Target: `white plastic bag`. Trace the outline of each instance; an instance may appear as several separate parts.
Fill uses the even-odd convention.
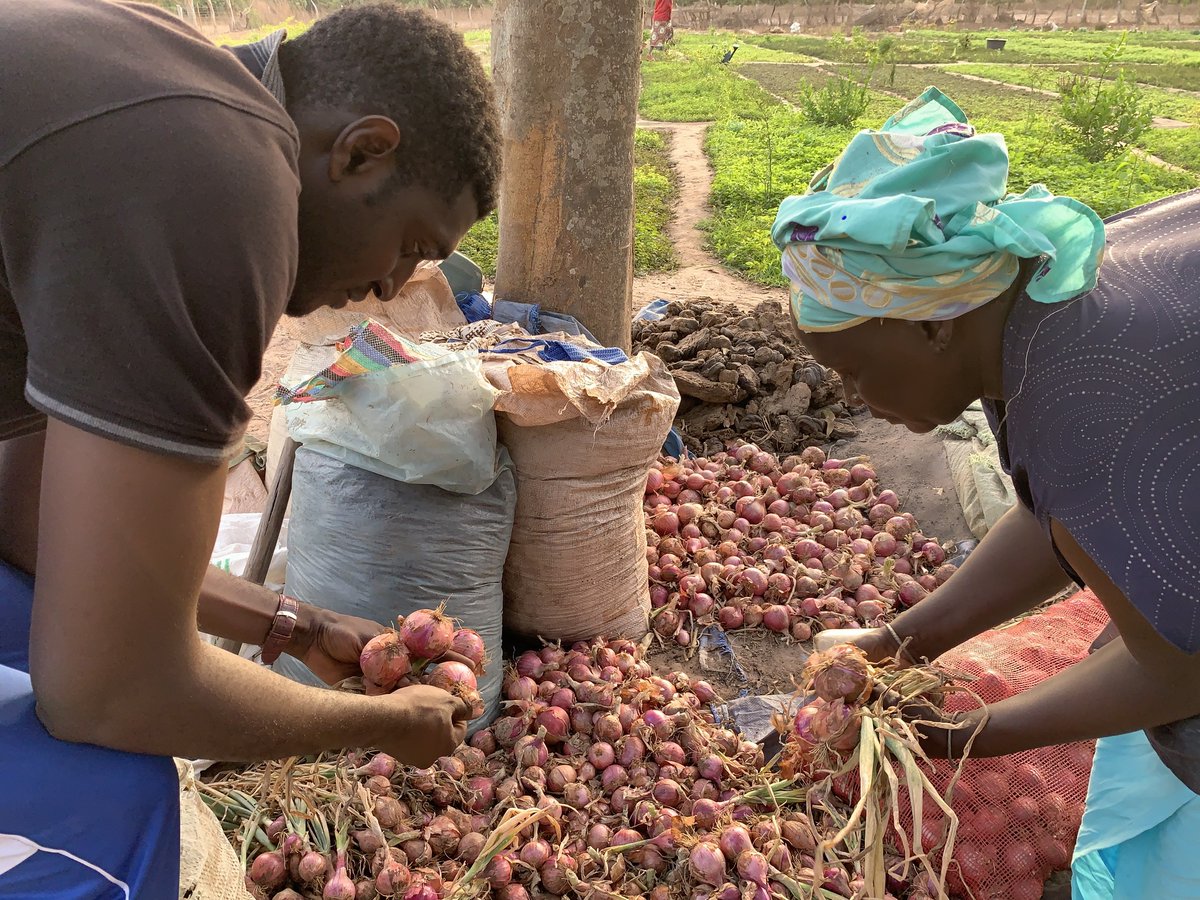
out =
[[[349,379],[335,398],[290,405],[285,408],[289,435],[310,450],[400,482],[433,485],[454,493],[475,494],[487,489],[496,479],[496,434],[493,407],[498,391],[487,382],[477,352],[457,351]]]
[[[253,540],[258,529],[261,513],[230,513],[222,516],[217,536],[210,559],[211,564],[238,577],[243,575]],[[273,591],[282,589],[286,577],[288,520],[284,518],[264,584]]]

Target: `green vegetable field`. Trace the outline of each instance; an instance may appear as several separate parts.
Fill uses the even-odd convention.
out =
[[[1086,202],[1104,216],[1200,185],[1200,36],[1162,32],[1120,35],[1107,32],[1001,32],[1009,43],[1001,52],[985,50],[986,34],[916,31],[902,35],[817,37],[804,35],[686,35],[667,56],[643,65],[642,118],[669,121],[711,121],[705,148],[715,173],[707,229],[709,247],[724,264],[763,285],[782,285],[777,253],[767,234],[778,204],[786,196],[803,190],[814,172],[829,163],[857,130],[875,126],[930,85],[954,98],[978,129],[1003,133],[1011,153],[1010,189],[1016,193],[1037,182]],[[1116,124],[1090,120],[1093,92],[1109,93],[1122,75],[1126,119],[1138,122],[1121,141]],[[1069,125],[1058,91],[1070,78],[1083,79],[1082,121]],[[740,45],[730,65],[720,64],[721,55],[737,41]]]

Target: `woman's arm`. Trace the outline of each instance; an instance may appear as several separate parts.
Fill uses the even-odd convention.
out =
[[[910,640],[905,652],[912,660],[932,659],[978,634],[1028,610],[1069,585],[1070,580],[1058,562],[1050,542],[1032,513],[1019,504],[1004,514],[954,575],[927,598],[895,619],[891,625],[901,640]],[[876,660],[896,654],[897,644],[886,629],[874,629],[855,641]]]
[[[1065,558],[1098,596],[1120,631],[1122,636],[1075,665],[1031,689],[987,708],[987,721],[972,747],[972,756],[1005,755],[1030,748],[1110,736],[1167,724],[1200,714],[1200,654],[1187,655],[1160,636],[1062,525],[1052,523],[1053,538]],[[938,728],[925,727],[926,749],[940,756],[947,752],[946,732]],[[952,731],[954,755],[958,755],[971,728]],[[972,725],[982,718],[970,713],[963,718]]]

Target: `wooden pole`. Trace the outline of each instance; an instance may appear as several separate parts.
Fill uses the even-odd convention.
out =
[[[268,495],[267,505],[261,517],[242,576],[246,580],[259,585],[265,582],[290,499],[295,456],[298,444],[289,437],[284,445],[276,467],[275,477]],[[243,645],[237,641],[221,638],[216,645],[239,655]]]

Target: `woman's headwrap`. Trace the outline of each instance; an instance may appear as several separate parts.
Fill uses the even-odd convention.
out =
[[[1016,279],[1021,259],[1045,258],[1025,288],[1032,299],[1046,304],[1065,301],[1094,288],[1104,249],[1104,224],[1093,210],[1070,197],[1055,197],[1040,183],[1017,195],[1006,194],[1009,161],[1006,144],[1000,134],[976,134],[961,110],[941,92],[931,87],[886,122],[881,129],[860,131],[832,164],[814,176],[806,194],[782,201],[771,235],[782,252],[783,271],[791,284],[791,313],[801,331],[836,331],[879,317],[923,321],[953,319],[1001,295]]]

